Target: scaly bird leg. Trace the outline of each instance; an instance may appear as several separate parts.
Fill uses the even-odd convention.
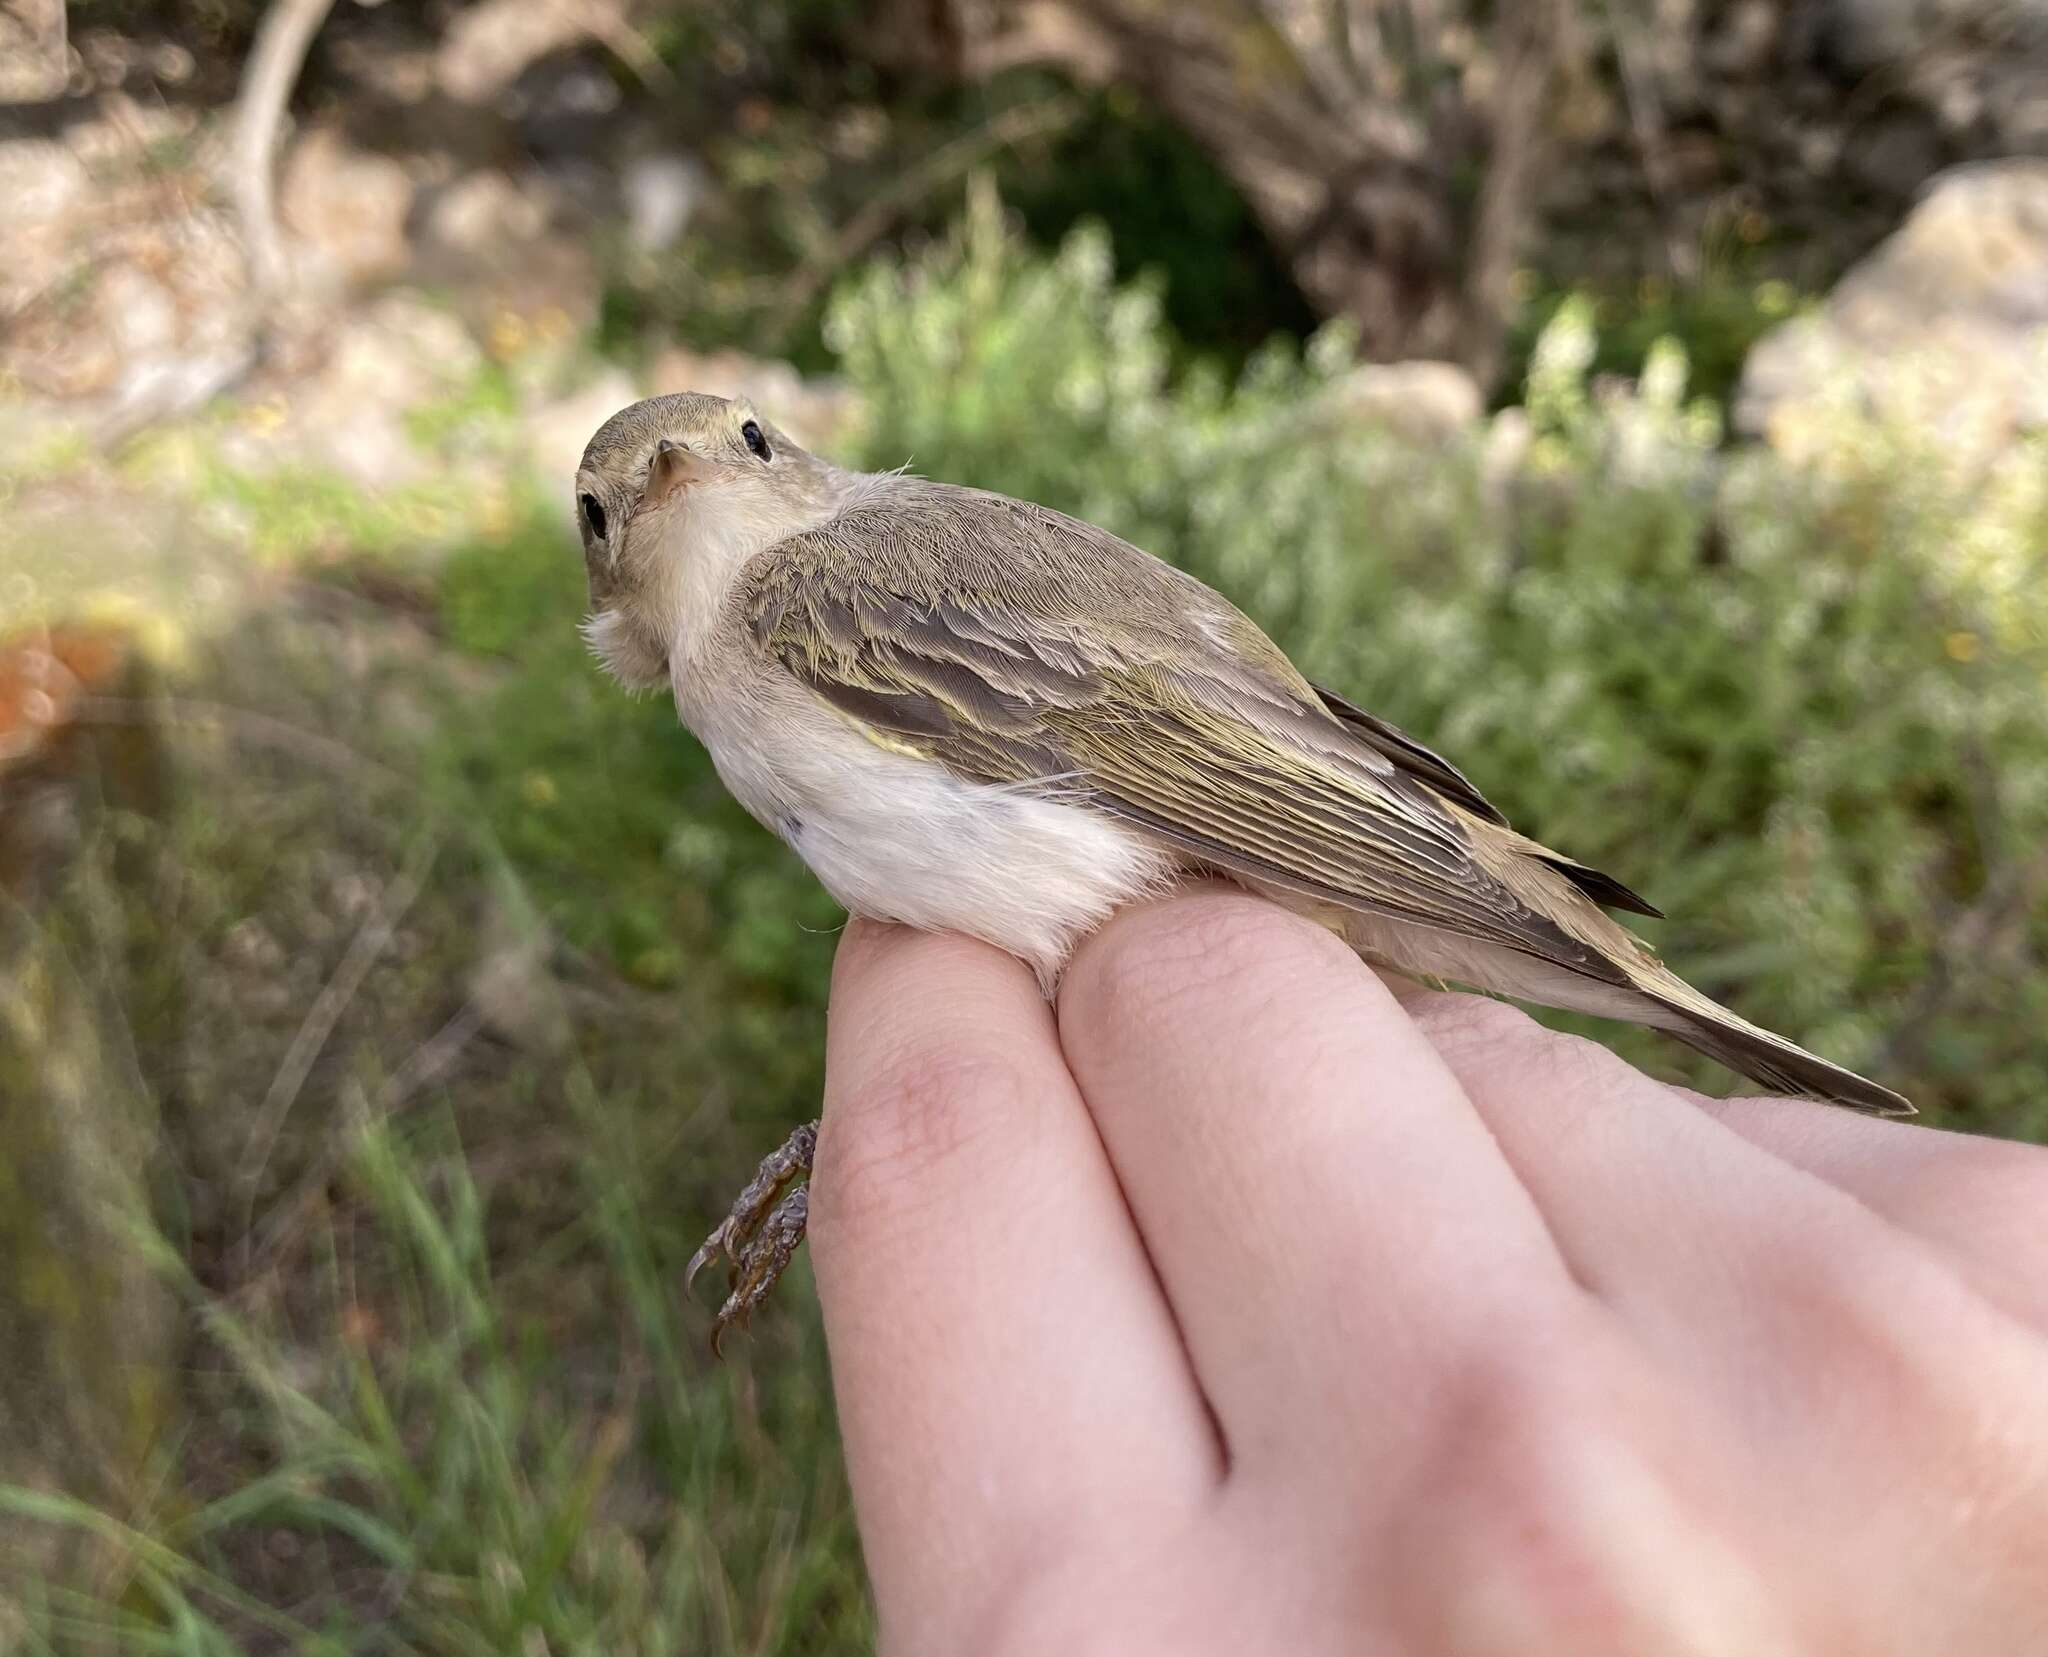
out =
[[[786,1142],[763,1161],[726,1216],[695,1253],[686,1268],[686,1293],[707,1263],[722,1254],[732,1262],[732,1292],[714,1322],[713,1347],[716,1352],[725,1330],[735,1319],[744,1325],[747,1315],[766,1297],[802,1239],[807,1219],[807,1193],[803,1190],[787,1191],[792,1182],[810,1172],[815,1152],[818,1123],[814,1120],[795,1129]]]

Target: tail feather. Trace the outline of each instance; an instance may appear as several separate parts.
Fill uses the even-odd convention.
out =
[[[1739,1017],[1675,975],[1646,950],[1639,948],[1635,958],[1621,963],[1639,993],[1656,1008],[1659,1016],[1643,1020],[1719,1063],[1775,1092],[1814,1098],[1882,1116],[1909,1116],[1917,1114],[1911,1103],[1901,1095]]]
[[[1345,938],[1368,961],[1408,975],[1445,980],[1536,1004],[1645,1025],[1670,1035],[1768,1089],[1790,1095],[1811,1097],[1884,1116],[1913,1116],[1915,1108],[1901,1095],[1743,1020],[1676,976],[1637,938],[1596,909],[1547,866],[1539,866],[1553,890],[1570,894],[1572,907],[1562,911],[1582,949],[1570,961],[1358,909],[1346,911],[1340,923]],[[1298,906],[1299,898],[1264,887],[1282,903]],[[1555,918],[1562,906],[1553,904],[1542,912]]]
[[[1694,1007],[1668,1004],[1681,1018],[1658,1026],[1678,1040],[1775,1092],[1816,1098],[1882,1116],[1910,1116],[1916,1114],[1914,1106],[1900,1094],[1722,1011],[1719,1018],[1703,1017]]]

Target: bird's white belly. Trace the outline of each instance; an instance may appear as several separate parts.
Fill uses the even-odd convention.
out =
[[[811,700],[794,718],[753,718],[745,731],[725,730],[717,717],[698,728],[725,783],[748,810],[788,841],[837,900],[853,914],[978,937],[1025,960],[1050,992],[1078,940],[1123,902],[1171,882],[1174,861],[1127,828],[1091,809],[1018,788],[968,782],[932,763],[880,748],[823,705]]]

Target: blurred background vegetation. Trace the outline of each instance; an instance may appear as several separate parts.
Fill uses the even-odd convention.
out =
[[[589,432],[634,396],[684,387],[750,395],[814,448],[1030,496],[1101,522],[1219,585],[1320,677],[1446,750],[1522,825],[1642,888],[1674,917],[1644,930],[1710,993],[1912,1095],[1938,1126],[2048,1137],[2048,23],[2018,0],[1680,0],[1651,4],[1070,0],[398,0],[330,8],[323,0],[9,0],[0,10],[0,455],[0,1651],[857,1653],[873,1639],[807,1284],[799,1275],[730,1363],[712,1365],[679,1268],[757,1157],[814,1108],[836,910],[788,853],[732,806],[668,707],[623,698],[585,660],[568,480]],[[1637,1032],[1601,1033],[1656,1074],[1728,1082]]]

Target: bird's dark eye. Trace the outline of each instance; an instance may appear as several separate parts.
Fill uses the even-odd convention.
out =
[[[599,540],[604,540],[606,532],[606,515],[602,505],[595,496],[589,493],[583,493],[580,498],[581,509],[592,534]]]
[[[771,458],[770,447],[760,427],[756,422],[749,420],[741,427],[741,436],[748,450],[765,462]]]

